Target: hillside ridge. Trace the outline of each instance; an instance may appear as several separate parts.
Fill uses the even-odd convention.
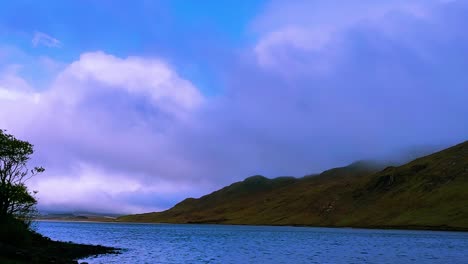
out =
[[[384,166],[378,163],[359,161],[344,167],[330,169],[318,174],[314,174],[300,178],[282,177],[271,179],[259,175],[253,176],[196,199],[188,198],[166,211],[125,216],[117,218],[117,221],[173,223],[206,223],[229,224],[320,226],[339,227],[396,228],[458,230],[468,230],[468,198],[466,194],[468,187],[468,140],[453,147],[419,158],[400,166]]]

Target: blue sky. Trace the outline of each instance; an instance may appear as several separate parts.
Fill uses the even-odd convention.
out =
[[[302,176],[362,159],[398,160],[419,149],[436,149],[467,140],[468,92],[468,36],[466,32],[468,4],[461,0],[402,0],[380,1],[369,0],[219,1],[88,1],[9,1],[0,7],[0,127],[33,143],[37,147],[33,162],[45,166],[47,172],[29,182],[30,187],[39,191],[39,205],[41,209],[102,211],[124,213],[166,209],[187,196],[200,196],[232,182],[256,174],[272,177],[286,175]]]
[[[55,60],[69,62],[77,59],[82,52],[97,50],[104,50],[117,56],[139,55],[144,56],[163,56],[172,63],[181,73],[199,84],[208,93],[218,90],[213,65],[203,59],[214,49],[238,48],[249,44],[255,39],[249,29],[251,21],[266,1],[250,1],[246,2],[230,1],[208,1],[201,5],[198,1],[121,1],[116,5],[114,1],[49,1],[45,4],[35,1],[11,1],[5,4],[0,11],[2,35],[0,39],[3,43],[17,47],[32,56],[42,56],[46,55]],[[60,49],[53,49],[44,45],[32,46],[31,35],[35,32],[43,32],[60,41]],[[218,47],[208,47],[215,42]]]

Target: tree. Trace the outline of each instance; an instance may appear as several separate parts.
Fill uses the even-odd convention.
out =
[[[30,220],[30,216],[35,213],[35,206],[37,202],[34,196],[36,192],[29,192],[25,182],[32,177],[44,171],[43,167],[35,167],[29,171],[27,164],[33,152],[33,145],[29,142],[16,139],[13,135],[7,134],[5,130],[0,129],[0,221],[10,217],[14,217],[27,222]]]

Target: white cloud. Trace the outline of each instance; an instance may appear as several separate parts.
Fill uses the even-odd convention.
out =
[[[145,59],[137,57],[131,57],[123,59],[100,52],[93,52],[81,55],[80,60],[73,63],[63,71],[56,85],[64,87],[67,84],[60,84],[60,82],[66,83],[71,81],[83,83],[90,82],[98,82],[102,88],[119,89],[124,90],[131,95],[140,95],[148,97],[155,106],[175,114],[179,114],[184,111],[188,111],[196,108],[202,103],[203,99],[197,89],[189,82],[179,77],[167,64],[160,60],[154,59]],[[90,86],[82,85],[75,89],[88,90]]]
[[[15,104],[19,102],[34,103],[32,104],[38,103],[40,98],[40,94],[34,91],[32,87],[24,80],[19,76],[20,65],[11,65],[0,71],[0,102],[4,100],[4,104],[10,103]]]
[[[37,46],[42,45],[51,48],[58,48],[62,47],[62,43],[57,39],[50,36],[44,33],[36,31],[32,39],[32,43],[34,47],[39,47]]]
[[[122,205],[112,200],[120,194],[130,192],[145,193],[152,192],[161,194],[179,192],[184,184],[183,175],[187,175],[192,167],[175,152],[181,148],[175,148],[171,132],[174,126],[183,127],[190,123],[190,115],[203,105],[203,97],[194,85],[182,78],[162,60],[137,57],[120,58],[100,52],[84,53],[80,58],[63,69],[47,89],[40,91],[34,89],[20,77],[18,71],[11,70],[0,73],[0,127],[20,137],[31,141],[36,147],[35,161],[46,167],[47,171],[33,186],[41,192],[40,197],[45,204],[71,204],[77,206],[92,203],[89,197],[102,196],[103,201],[98,209],[103,209],[107,205],[108,209],[127,212],[142,211],[142,207],[120,201]],[[171,178],[174,182],[169,184],[167,180]]]
[[[151,206],[142,206],[135,203],[131,200],[139,197],[137,196],[152,195],[165,196],[190,190],[190,186],[166,181],[159,181],[156,179],[153,185],[148,185],[138,180],[138,177],[133,178],[126,174],[116,172],[112,173],[88,164],[78,163],[74,171],[70,172],[72,175],[63,176],[59,174],[55,175],[48,173],[47,177],[42,178],[41,175],[34,178],[29,183],[31,190],[39,190],[38,197],[41,208],[53,209],[74,207],[83,210],[88,210],[96,212],[113,212],[117,213],[128,212],[140,213],[144,212],[162,210],[164,206],[159,206],[155,203]]]
[[[4,100],[5,101],[12,101],[16,102],[20,101],[27,102],[29,101],[33,103],[38,103],[40,99],[40,94],[38,93],[28,93],[16,91],[11,90],[0,86],[0,101]]]
[[[324,72],[329,69],[330,60],[334,60],[336,45],[339,45],[340,37],[345,37],[349,30],[356,26],[373,26],[383,31],[388,30],[386,23],[393,14],[398,13],[423,19],[427,19],[434,5],[440,4],[441,0],[419,1],[421,0],[412,1],[396,0],[383,2],[379,1],[360,0],[343,2],[334,0],[320,1],[303,1],[299,0],[286,3],[279,1],[273,1],[264,14],[260,16],[254,24],[254,28],[259,32],[260,37],[254,48],[258,64],[267,69],[283,74],[306,67],[308,71]],[[313,60],[304,63],[304,53],[314,56]],[[320,57],[323,52],[328,58]]]

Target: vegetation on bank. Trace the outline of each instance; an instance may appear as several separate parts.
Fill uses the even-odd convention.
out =
[[[87,256],[108,253],[116,252],[116,249],[102,246],[85,245],[53,241],[35,232],[31,228],[31,222],[37,214],[35,207],[37,202],[34,196],[37,192],[30,192],[25,183],[29,179],[45,170],[41,167],[36,167],[32,169],[28,169],[28,162],[33,152],[33,145],[26,141],[20,140],[0,129],[0,263],[77,263],[76,259],[83,258]]]
[[[4,219],[0,224],[0,263],[4,264],[13,263],[60,263],[58,264],[79,263],[75,260],[91,256],[101,254],[114,253],[118,253],[117,249],[101,246],[77,244],[75,243],[54,241],[33,231],[21,221],[13,218],[11,219]]]
[[[119,217],[117,221],[138,222],[200,223],[271,225],[293,225],[339,227],[390,228],[446,230],[468,230],[468,198],[466,191],[468,187],[468,141],[456,146],[413,161],[402,166],[385,168],[376,164],[365,162],[358,162],[346,167],[332,169],[317,175],[312,175],[301,178],[286,177],[274,179],[268,179],[262,176],[254,176],[197,199],[188,198],[167,211]]]

